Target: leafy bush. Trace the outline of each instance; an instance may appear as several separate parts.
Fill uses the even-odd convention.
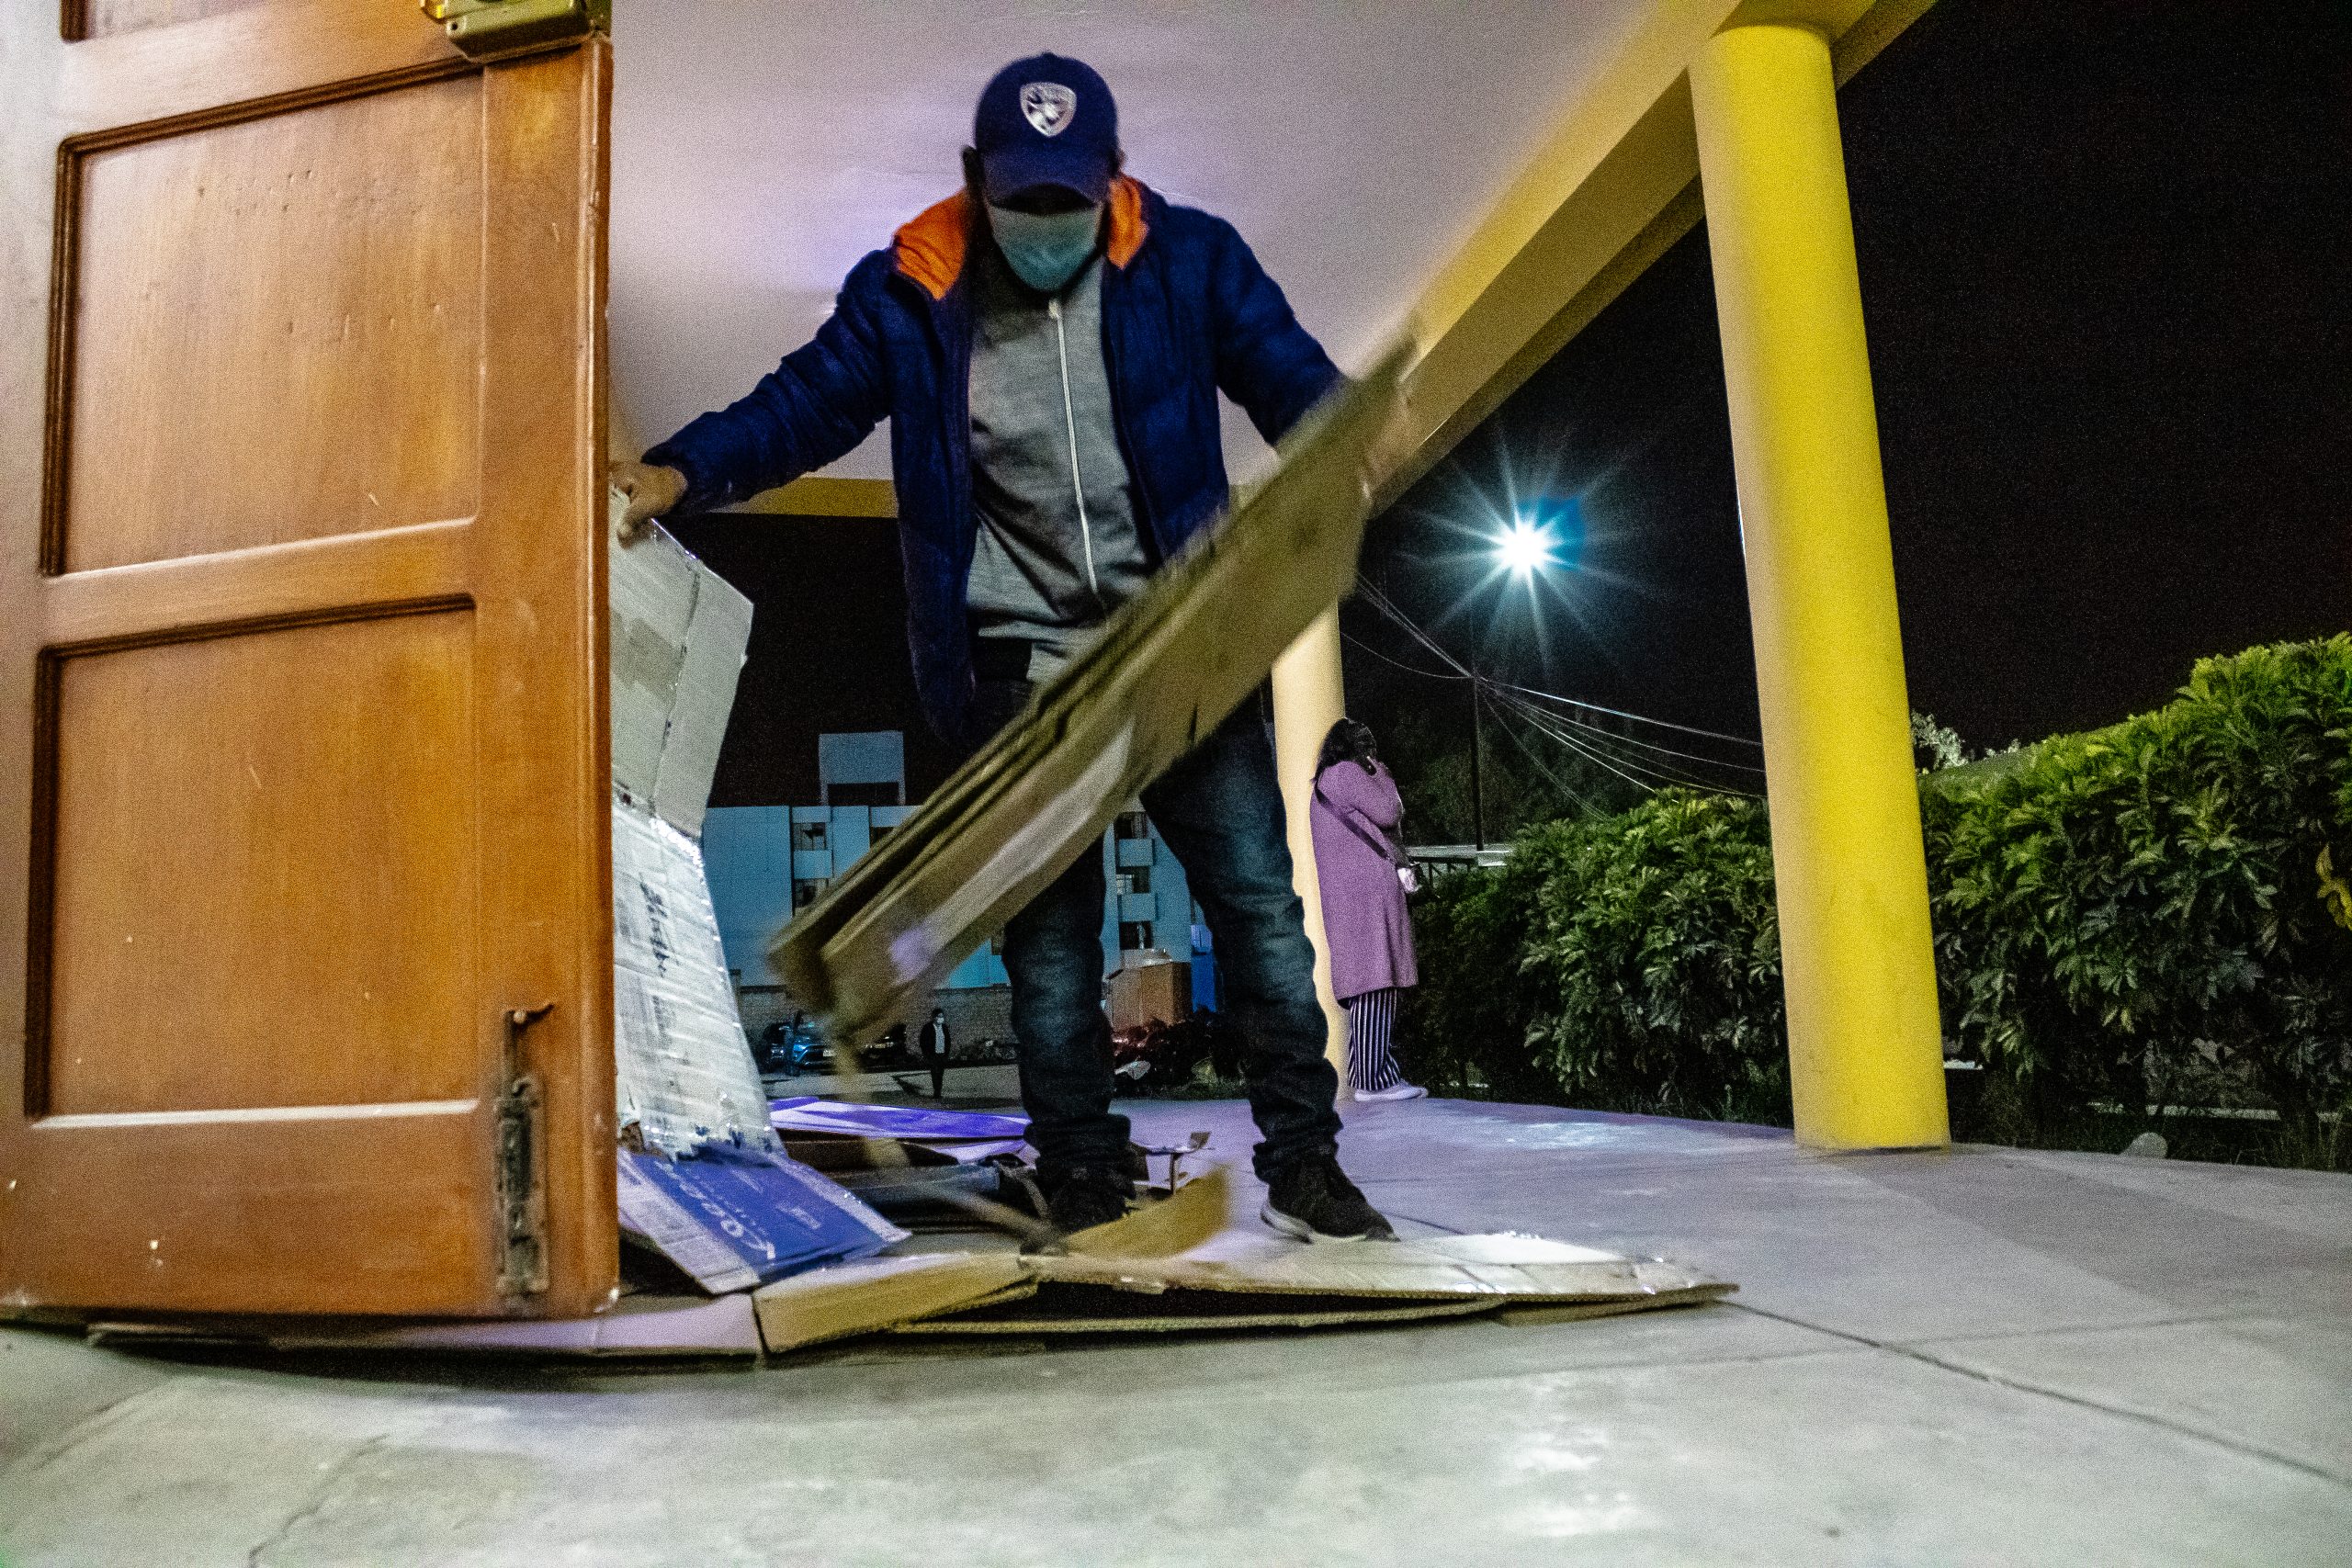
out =
[[[1408,1077],[1436,1089],[1460,1092],[1481,1089],[1509,1100],[1541,1101],[1556,1098],[1559,1089],[1530,1045],[1531,1023],[1542,1000],[1522,965],[1528,913],[1541,889],[1544,857],[1527,852],[1491,870],[1460,870],[1436,875],[1413,910],[1422,983],[1405,993],[1396,1040],[1400,1066]],[[1555,823],[1529,829],[1521,840],[1522,849],[1578,829]]]
[[[1545,869],[1525,964],[1545,1000],[1536,1032],[1540,1058],[1564,1091],[1583,1100],[1674,1113],[1786,1120],[1788,1090],[1779,948],[1768,825],[1760,802],[1676,791],[1659,794],[1630,811],[1536,849]]]
[[[2132,1106],[2227,1096],[2240,1086],[2279,1112],[2292,1136],[2315,1138],[2318,1111],[2340,1108],[2352,1083],[2352,935],[2331,917],[2320,870],[2332,840],[2352,843],[2352,638],[2340,637],[2201,661],[2176,702],[2104,731],[2047,742],[2019,764],[1979,780],[1965,771],[1923,792],[1946,1025],[1967,1051],[2017,1082],[2031,1122],[2045,1121],[2096,1099]]]
[[[1955,1048],[1984,1064],[2005,1135],[2033,1142],[2098,1103],[2246,1101],[2277,1109],[2290,1142],[2335,1160],[2319,1112],[2342,1107],[2352,1086],[2352,898],[2334,867],[2352,867],[2352,638],[2342,637],[2202,661],[2173,704],[2106,730],[1921,777],[1944,1025]],[[1765,812],[1758,803],[1668,791],[1616,817],[1542,828],[1522,835],[1507,867],[1444,878],[1418,916],[1425,985],[1408,1012],[1408,1066],[1443,1085],[1482,1080],[1496,1093],[1568,1100],[1589,1107],[1786,1120],[1787,1087],[1779,951]]]
[[[1786,1122],[1790,1114],[1785,1032],[1768,826],[1762,803],[1674,789],[1613,817],[1548,825],[1521,835],[1505,866],[1442,878],[1414,917],[1424,985],[1408,997],[1403,1066],[1442,1088],[1482,1084],[1502,1098],[1565,1100],[1597,1109]]]

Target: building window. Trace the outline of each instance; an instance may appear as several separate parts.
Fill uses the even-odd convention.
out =
[[[1149,831],[1147,815],[1139,810],[1120,813],[1115,821],[1114,833],[1116,839],[1124,840],[1141,840],[1148,839]]]
[[[797,880],[793,886],[793,907],[796,913],[813,904],[828,885],[828,879]]]
[[[844,782],[828,784],[824,786],[825,805],[831,807],[897,807],[904,804],[902,786],[896,783]]]
[[[829,849],[829,824],[825,819],[794,823],[793,828],[793,840],[796,851],[820,852]]]
[[[1122,921],[1119,928],[1121,951],[1136,951],[1153,947],[1153,924],[1148,921]]]

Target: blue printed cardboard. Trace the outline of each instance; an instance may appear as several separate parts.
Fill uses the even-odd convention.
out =
[[[753,1151],[712,1151],[684,1161],[624,1149],[619,1156],[618,1207],[621,1228],[658,1250],[713,1294],[749,1289],[820,1264],[868,1256],[909,1236],[860,1200],[814,1169],[781,1156]]]
[[[771,1125],[780,1133],[827,1134],[857,1137],[890,1137],[914,1142],[951,1142],[967,1140],[1018,1140],[1024,1137],[1029,1125],[1025,1117],[847,1102],[808,1097],[777,1099],[769,1102]]]

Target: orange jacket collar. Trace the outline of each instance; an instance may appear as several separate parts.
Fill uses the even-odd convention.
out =
[[[930,208],[897,231],[892,246],[897,268],[936,299],[944,298],[959,277],[965,265],[973,214],[970,195],[962,190]],[[1110,191],[1107,259],[1123,269],[1132,262],[1148,232],[1144,214],[1144,186],[1131,177],[1114,178]]]

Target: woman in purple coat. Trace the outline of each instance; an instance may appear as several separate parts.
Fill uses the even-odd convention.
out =
[[[1412,868],[1397,839],[1403,806],[1394,779],[1377,760],[1370,728],[1344,717],[1328,734],[1318,762],[1310,821],[1335,994],[1348,1011],[1350,1075],[1356,1101],[1400,1100],[1421,1097],[1427,1090],[1403,1081],[1392,1055],[1391,1041],[1399,991],[1419,980],[1407,900]]]

